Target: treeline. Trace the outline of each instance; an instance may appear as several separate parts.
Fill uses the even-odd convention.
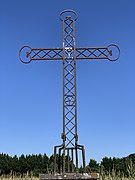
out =
[[[91,159],[88,166],[86,167],[90,170],[89,171],[93,172],[97,172],[101,174],[101,175],[105,174],[103,175],[112,175],[112,176],[116,175],[122,177],[122,176],[129,177],[129,176],[131,177],[135,177],[135,154],[130,154],[129,156],[121,158],[117,158],[113,157],[113,158],[104,157],[102,160],[100,164],[95,161],[96,160]]]
[[[53,160],[54,160],[53,156],[49,157],[46,154],[42,155],[41,154],[37,155],[23,155],[23,154],[19,157],[16,156],[16,155],[12,157],[7,154],[2,153],[1,155],[0,153],[0,176],[2,175],[6,175],[11,174],[9,175],[14,175],[18,176],[26,174],[34,176],[38,176],[41,173],[52,173],[53,171]],[[97,163],[97,161],[93,159],[90,159],[90,161],[88,165],[86,167],[87,172],[94,172],[107,175],[115,173],[117,175],[122,175],[128,177],[128,176],[134,174],[135,176],[135,154],[132,154],[127,157],[121,158],[117,158],[113,157],[113,158],[104,157],[101,162],[102,163]],[[83,173],[83,169],[81,166],[79,169],[80,174],[81,173]]]
[[[26,156],[22,154],[20,157],[17,157],[16,155],[12,157],[7,154],[2,154],[4,153],[0,154],[0,175],[5,175],[9,174],[18,176],[20,175],[24,176],[23,175],[28,173],[33,175],[34,176],[38,176],[40,172],[41,173],[47,173],[51,168],[52,170],[53,160],[52,155],[49,159],[48,156],[46,154],[42,155],[41,154],[37,155],[26,155]]]

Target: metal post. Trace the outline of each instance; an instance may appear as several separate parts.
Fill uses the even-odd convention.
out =
[[[74,160],[73,151],[73,147],[71,150],[71,154],[72,160],[71,158],[72,162],[71,160],[72,164],[72,168],[71,170],[72,174],[74,171]]]
[[[67,171],[69,174],[70,170],[70,162],[69,149],[67,149]]]

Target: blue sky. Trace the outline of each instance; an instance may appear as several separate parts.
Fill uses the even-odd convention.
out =
[[[115,62],[111,62],[106,60],[85,60],[77,62],[77,91],[78,125],[79,143],[85,146],[87,164],[90,158],[100,161],[104,156],[113,157],[122,157],[135,152],[135,143],[134,139],[135,135],[135,61],[134,55],[135,39],[135,23],[134,19],[135,15],[135,0],[118,0],[93,0],[95,1],[87,0],[22,0],[1,0],[0,5],[0,65],[0,85],[1,83],[0,93],[0,153],[4,152],[13,155],[46,153],[49,156],[53,154],[53,149],[54,145],[61,144],[62,120],[62,65],[60,61],[55,62],[51,61],[32,62],[26,66],[19,61],[18,53],[20,48],[24,45],[28,45],[34,48],[39,47],[62,47],[62,29],[61,22],[58,17],[60,12],[66,9],[74,9],[78,14],[78,19],[76,22],[76,43],[78,48],[79,47],[106,46],[111,43],[115,43],[121,48],[121,55],[119,60]]]

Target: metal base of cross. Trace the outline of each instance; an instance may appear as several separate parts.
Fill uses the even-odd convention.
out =
[[[63,145],[55,146],[54,147],[54,168],[53,170],[54,174],[59,173],[59,174],[63,173],[61,174],[70,173],[74,173],[78,174],[78,151],[81,151],[82,156],[83,168],[83,172],[86,173],[85,155],[85,153],[84,146],[83,145],[79,145],[76,143],[75,147],[64,147]],[[58,154],[57,152],[58,150]]]

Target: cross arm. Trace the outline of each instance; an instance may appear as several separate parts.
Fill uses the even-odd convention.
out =
[[[32,48],[28,46],[24,46],[20,49],[19,53],[19,57],[22,62],[26,64],[30,63],[33,60],[62,60],[63,58],[63,48]]]
[[[114,61],[118,59],[120,55],[120,50],[118,46],[114,44],[112,44],[105,47],[85,47],[73,48],[69,48],[71,52],[75,51],[76,53],[76,58],[77,60],[82,59],[107,59],[111,61]],[[24,46],[20,49],[19,54],[19,56],[21,61],[26,64],[30,63],[33,60],[62,60],[64,57],[64,52],[63,54],[64,48],[32,48],[28,46]],[[65,50],[67,51],[67,46]]]
[[[76,48],[76,59],[107,59],[111,61],[115,61],[119,58],[120,54],[120,50],[118,46],[114,44],[111,44],[106,47],[90,47]]]

